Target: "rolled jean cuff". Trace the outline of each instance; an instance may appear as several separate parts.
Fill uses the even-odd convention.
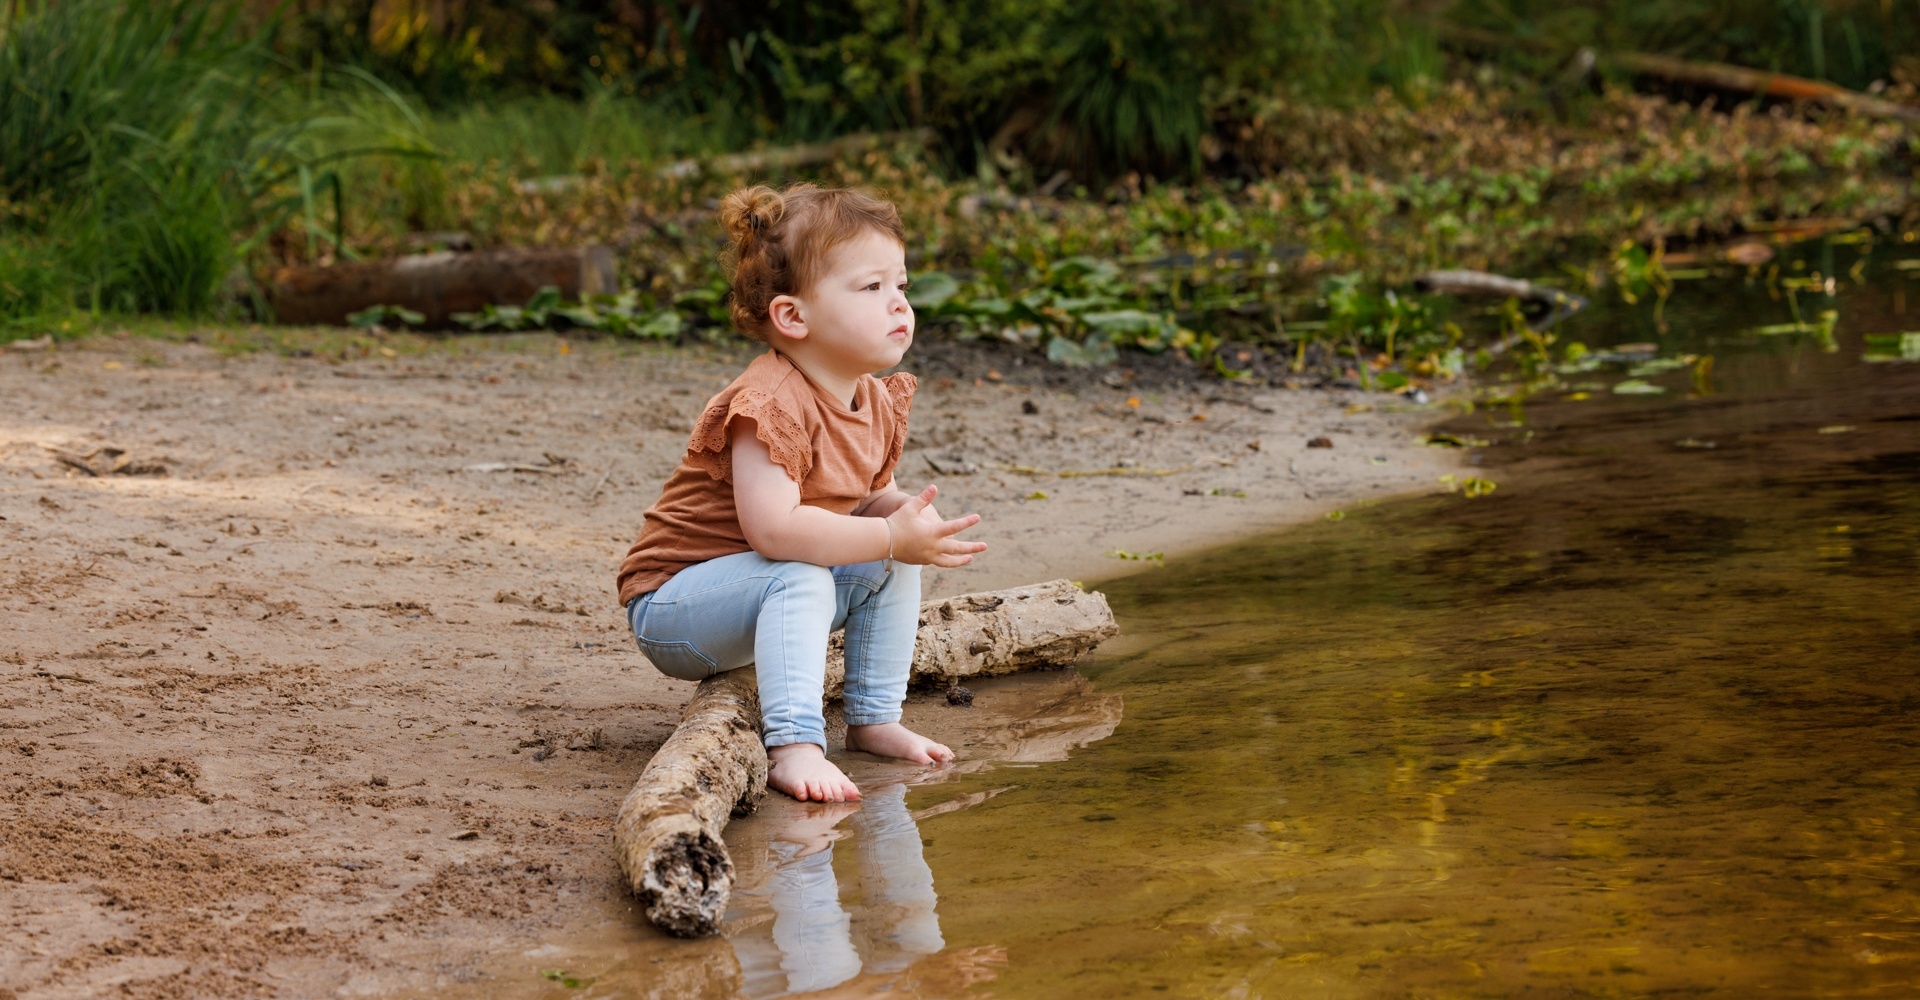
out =
[[[766,734],[763,741],[765,747],[769,748],[800,743],[813,743],[821,747],[823,751],[827,749],[827,741],[824,733],[812,733],[795,731],[791,732]]]
[[[857,725],[861,726],[897,723],[902,719],[902,711],[895,710],[890,712],[881,712],[858,714],[849,713],[844,717],[849,726]]]

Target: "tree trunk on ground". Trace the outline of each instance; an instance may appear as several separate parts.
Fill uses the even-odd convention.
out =
[[[668,164],[657,171],[661,177],[679,179],[708,175],[764,174],[837,161],[862,152],[902,145],[928,147],[937,138],[933,130],[922,128],[896,132],[851,134],[825,142],[722,155],[705,160],[685,159]]]
[[[544,286],[556,286],[567,299],[616,292],[615,262],[610,248],[591,244],[583,247],[514,248],[467,253],[442,252],[408,256],[388,260],[317,267],[278,268],[268,279],[267,295],[279,322],[291,324],[345,324],[349,314],[377,305],[399,306],[424,314],[426,328],[448,327],[452,313],[477,311],[487,305],[522,305]]]
[[[672,935],[691,938],[716,932],[732,886],[734,869],[721,835],[728,818],[753,812],[766,789],[767,772],[755,671],[749,666],[703,680],[675,731],[651,759],[621,807],[614,826],[615,855],[649,920]],[[963,678],[1069,666],[1118,631],[1105,598],[1061,581],[928,602],[922,605],[913,674],[916,683],[951,683]],[[835,635],[829,663],[828,696],[837,695],[844,678],[839,635]]]

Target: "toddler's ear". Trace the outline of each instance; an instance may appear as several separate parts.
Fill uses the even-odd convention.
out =
[[[795,297],[788,295],[775,296],[769,305],[769,318],[774,331],[790,339],[803,339],[808,335],[802,303]]]

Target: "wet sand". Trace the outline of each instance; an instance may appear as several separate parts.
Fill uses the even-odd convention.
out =
[[[7,622],[0,666],[0,998],[374,995],[498,988],[502,957],[537,951],[558,929],[630,919],[606,839],[620,797],[670,730],[692,686],[660,677],[631,646],[612,594],[613,570],[683,447],[692,414],[748,360],[742,350],[466,341],[422,355],[339,363],[107,337],[52,352],[0,352],[0,604]],[[1151,565],[1111,554],[1179,553],[1319,514],[1359,498],[1431,490],[1457,456],[1413,441],[1432,413],[1349,412],[1391,397],[1249,388],[1211,380],[1188,388],[1079,375],[1057,386],[1035,371],[980,369],[975,355],[929,356],[901,485],[941,484],[943,512],[980,511],[991,552],[974,568],[927,573],[929,598],[1065,576],[1090,581]],[[911,708],[929,727],[997,725],[929,700]],[[649,966],[670,944],[642,927],[617,937]],[[992,956],[950,955],[957,978]]]

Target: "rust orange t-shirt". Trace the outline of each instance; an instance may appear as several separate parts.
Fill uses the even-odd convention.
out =
[[[731,474],[730,425],[737,416],[749,417],[773,459],[800,485],[801,503],[848,515],[869,495],[889,482],[904,448],[915,377],[906,373],[859,379],[851,409],[818,387],[786,357],[771,350],[752,361],[745,371],[709,402],[692,430],[686,453],[655,504],[645,512],[642,530],[620,566],[617,583],[621,605],[661,586],[679,571],[700,562],[752,549],[739,523]]]

